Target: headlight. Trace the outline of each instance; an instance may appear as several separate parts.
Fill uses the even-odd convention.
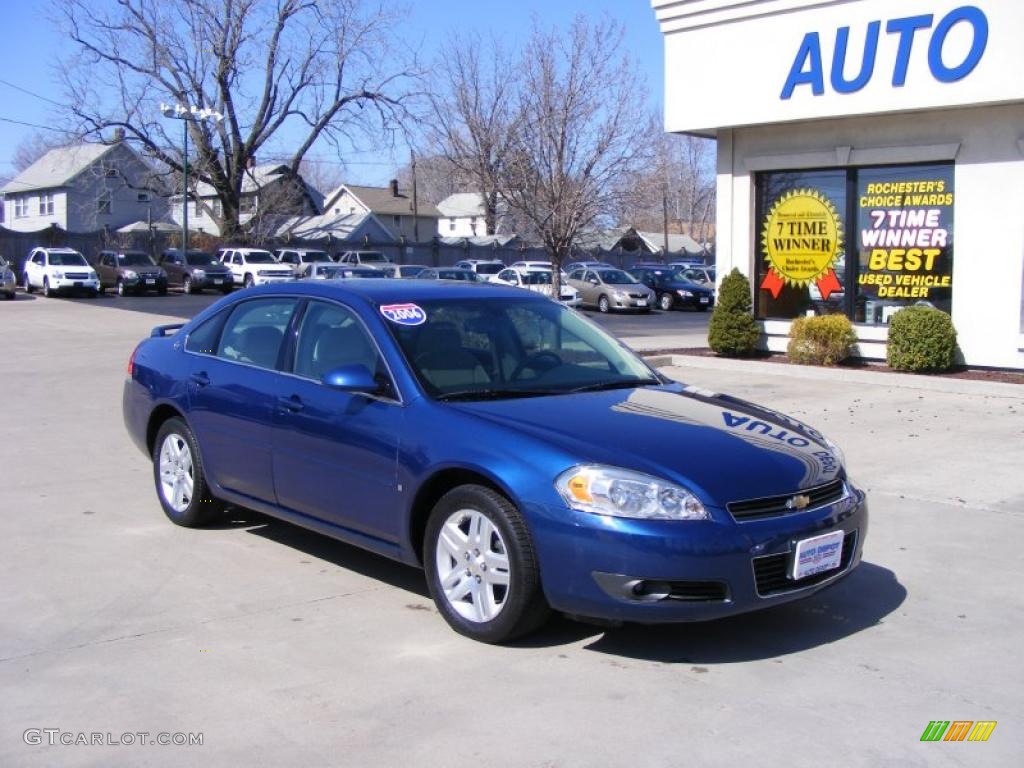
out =
[[[136,272],[132,270],[125,270],[123,273],[123,277],[129,279],[136,279],[138,276]]]
[[[205,271],[201,269],[193,269],[193,279],[205,279],[206,275]]]
[[[823,436],[826,447],[834,454],[842,467],[846,467],[846,459],[844,453],[840,447],[827,437]]]
[[[624,291],[616,290],[613,295],[618,299],[622,300],[628,298],[628,294]]]
[[[53,277],[57,279],[64,279],[64,274],[62,270],[54,270],[53,273]]]
[[[706,520],[710,517],[700,500],[686,489],[645,474],[603,465],[584,465],[571,468],[556,478],[555,488],[571,508],[596,514],[627,518],[669,520]]]
[[[88,274],[88,279],[91,280],[97,280],[98,278],[97,274],[94,270],[90,270]]]
[[[692,292],[685,290],[677,290],[677,294],[681,297],[684,298],[688,298],[692,296]]]

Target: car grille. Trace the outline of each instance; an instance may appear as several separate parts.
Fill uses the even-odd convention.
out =
[[[856,546],[856,530],[844,534],[843,547],[838,568],[820,573],[795,581],[788,577],[791,563],[792,552],[753,558],[753,568],[757,593],[761,596],[777,594],[815,585],[846,571],[851,561]]]
[[[643,299],[647,297],[647,294],[641,293],[629,293],[628,296],[633,299]]]
[[[74,280],[84,280],[89,279],[89,273],[67,272],[65,274],[65,279]]]
[[[668,582],[670,589],[667,599],[679,601],[694,602],[713,602],[726,600],[728,595],[726,584],[722,582],[710,581],[673,581]]]
[[[830,504],[842,498],[846,493],[845,482],[840,478],[830,483],[814,488],[800,491],[796,493],[728,503],[727,507],[733,518],[740,522],[801,512]],[[798,509],[789,504],[795,495],[807,496],[810,502],[802,508]]]

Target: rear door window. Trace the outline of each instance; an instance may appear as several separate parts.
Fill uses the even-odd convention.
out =
[[[295,309],[297,299],[275,297],[244,302],[234,309],[227,321],[217,347],[217,357],[270,369],[276,368],[285,333]]]

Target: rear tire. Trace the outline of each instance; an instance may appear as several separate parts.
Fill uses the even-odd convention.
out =
[[[254,280],[251,273],[246,273],[243,283],[245,288],[251,288],[254,284]]]
[[[157,495],[164,512],[171,521],[184,527],[199,527],[208,523],[219,515],[224,505],[210,494],[196,441],[188,425],[179,418],[170,418],[160,427],[153,449],[153,471]]]
[[[123,297],[127,295],[127,290],[125,285],[122,280],[118,280],[116,286],[116,291],[119,296]]]
[[[192,279],[188,276],[186,276],[183,281],[183,292],[187,295],[192,295],[195,291]]]
[[[539,568],[532,541],[522,516],[510,500],[489,488],[477,485],[464,485],[448,491],[434,507],[425,532],[423,558],[429,590],[440,613],[455,631],[475,640],[488,643],[504,643],[531,632],[543,624],[550,612],[542,592]]]

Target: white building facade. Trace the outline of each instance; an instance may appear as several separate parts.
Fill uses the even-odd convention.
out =
[[[768,349],[784,350],[791,319],[804,314],[841,312],[853,320],[863,357],[884,358],[888,320],[901,307],[925,302],[951,314],[965,360],[970,365],[1024,368],[1024,76],[1024,3],[1007,0],[708,0],[651,0],[665,36],[666,130],[717,138],[717,258],[720,276],[735,267],[752,279],[756,316],[762,321]]]

